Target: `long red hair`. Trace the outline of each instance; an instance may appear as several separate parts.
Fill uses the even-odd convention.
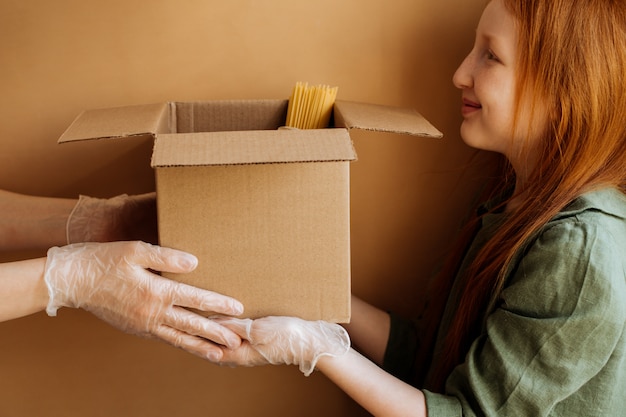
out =
[[[513,257],[554,216],[581,193],[601,187],[612,186],[626,190],[626,3],[622,0],[500,0],[516,18],[519,37],[517,79],[517,103],[519,111],[521,103],[533,103],[531,109],[544,111],[547,104],[549,120],[538,149],[532,149],[540,157],[522,190],[516,190],[520,204],[482,249],[464,273],[466,285],[450,330],[446,337],[441,363],[437,365],[430,388],[443,391],[445,382],[452,369],[463,361],[472,340],[481,329],[485,315],[495,307]],[[438,322],[452,282],[456,275],[459,258],[457,252],[435,282],[434,299],[431,312]],[[477,218],[466,229],[466,236],[471,235],[477,224]],[[467,245],[460,243],[457,249],[463,249]]]

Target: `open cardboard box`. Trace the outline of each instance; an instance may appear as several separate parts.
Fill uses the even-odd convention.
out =
[[[175,102],[93,110],[82,113],[59,139],[60,143],[92,139],[119,138],[150,135],[155,138],[151,165],[156,174],[159,239],[161,245],[187,251],[199,257],[199,267],[190,274],[163,274],[170,278],[232,296],[242,301],[246,309],[244,316],[253,318],[271,315],[297,316],[309,320],[348,322],[350,318],[350,196],[349,163],[357,158],[348,132],[353,128],[420,136],[441,137],[441,133],[414,110],[345,101],[335,102],[331,128],[308,130],[281,129],[286,119],[288,100],[234,100],[199,102]]]

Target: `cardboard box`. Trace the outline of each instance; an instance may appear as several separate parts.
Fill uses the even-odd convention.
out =
[[[349,134],[353,128],[422,136],[441,137],[440,133],[414,110],[342,101],[336,101],[333,114],[333,128],[306,130],[281,129],[286,119],[288,100],[237,100],[201,102],[175,102],[86,111],[77,118],[60,139],[60,143],[91,139],[116,138],[150,135],[155,138],[151,165],[155,169],[160,245],[189,251],[199,257],[199,266],[192,274],[164,274],[168,277],[235,297],[244,303],[247,317],[274,315],[298,316],[310,320],[348,322],[350,318],[350,197],[349,163],[357,158]]]

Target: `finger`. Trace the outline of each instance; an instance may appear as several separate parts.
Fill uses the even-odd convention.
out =
[[[199,336],[218,344],[224,345],[230,348],[235,348],[241,345],[241,338],[231,330],[221,325],[217,322],[211,319],[202,316],[180,307],[173,307],[165,316],[163,324],[175,329],[191,335]]]
[[[237,300],[231,297],[214,292],[202,289],[181,283],[173,283],[175,286],[172,297],[174,304],[181,306],[218,314],[231,315],[241,315],[244,310],[243,304]]]
[[[231,366],[252,366],[265,365],[269,363],[256,349],[247,342],[244,342],[238,349],[222,349],[221,354],[220,364]]]
[[[157,271],[179,273],[187,273],[192,271],[197,267],[198,261],[195,256],[186,252],[174,249],[149,244],[145,242],[138,241],[136,242],[131,242],[135,247],[132,260],[144,267]]]
[[[228,315],[239,315],[243,313],[244,309],[243,305],[236,299],[210,291],[201,289],[181,283],[176,283],[176,287],[173,290],[173,299],[175,304],[204,311]],[[194,255],[178,250],[153,245],[143,242],[135,242],[137,245],[137,250],[138,262],[145,268],[149,268],[158,271],[180,273],[190,272],[197,267],[198,260]]]
[[[251,319],[242,319],[230,317],[217,317],[212,320],[229,329],[242,338],[247,340],[251,340],[251,326],[253,322]]]
[[[182,349],[197,356],[215,363],[221,361],[222,355],[222,349],[218,346],[203,338],[185,333],[170,327],[162,325],[155,329],[153,335],[175,347]]]

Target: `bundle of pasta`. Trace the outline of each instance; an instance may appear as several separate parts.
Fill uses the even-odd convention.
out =
[[[333,107],[337,94],[338,87],[332,87],[324,85],[310,86],[306,83],[298,82],[294,88],[289,101],[286,126],[301,129],[318,129],[328,127]]]

